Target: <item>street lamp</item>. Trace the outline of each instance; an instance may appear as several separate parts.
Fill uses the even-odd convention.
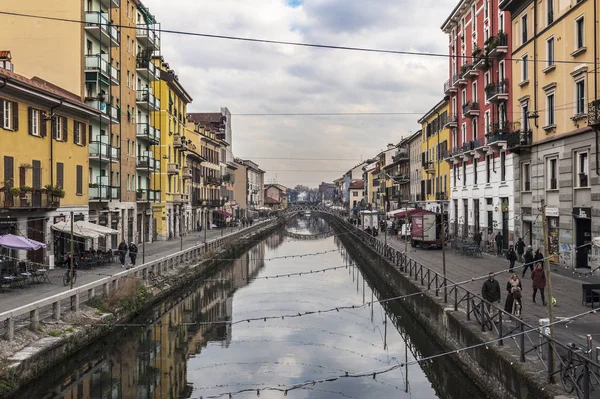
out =
[[[207,230],[208,216],[206,212],[207,206],[207,201],[205,200],[202,201],[203,212],[204,236],[204,244],[206,245]]]

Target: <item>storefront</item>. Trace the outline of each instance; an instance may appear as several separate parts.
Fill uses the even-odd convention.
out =
[[[555,263],[559,263],[559,253],[560,249],[559,242],[559,212],[558,208],[552,208],[546,207],[546,215],[548,228],[549,256],[549,261]]]
[[[575,268],[590,268],[588,257],[591,249],[591,208],[587,207],[574,207],[573,211],[575,238]]]

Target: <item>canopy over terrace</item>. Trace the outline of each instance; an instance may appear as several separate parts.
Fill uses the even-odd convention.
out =
[[[393,216],[396,218],[400,218],[411,217],[412,215],[421,214],[435,214],[435,212],[429,211],[424,209],[414,208],[412,209],[405,210],[399,211],[401,210],[395,211],[395,212]]]
[[[29,238],[15,235],[11,234],[0,236],[0,246],[7,249],[18,250],[37,250],[41,248],[46,248],[46,244]]]
[[[91,239],[95,239],[106,235],[117,234],[118,231],[107,227],[84,221],[78,221],[73,223],[73,235],[82,238]],[[52,225],[52,229],[66,234],[71,234],[71,223],[65,222],[59,222]]]

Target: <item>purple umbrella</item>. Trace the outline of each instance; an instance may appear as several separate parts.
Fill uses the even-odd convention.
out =
[[[8,249],[19,250],[37,250],[41,248],[46,248],[46,244],[25,237],[9,234],[0,236],[0,246]]]

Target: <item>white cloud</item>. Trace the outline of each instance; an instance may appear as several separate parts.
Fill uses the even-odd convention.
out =
[[[426,112],[443,97],[443,84],[447,77],[447,58],[441,58],[319,49],[185,36],[162,33],[162,53],[194,99],[190,111],[211,112],[225,105],[234,113],[387,112]],[[455,0],[378,0],[374,1],[318,0],[256,0],[244,2],[233,0],[205,1],[188,0],[144,0],[164,29],[286,41],[439,53],[447,53],[447,39],[439,27],[455,5]],[[351,161],[328,161],[310,162],[259,159],[264,157],[369,158],[390,143],[396,143],[404,136],[419,129],[416,121],[421,114],[394,116],[298,116],[233,116],[234,139],[233,148],[236,156],[254,158],[267,173],[267,178],[278,177],[279,182],[292,187],[301,183],[313,185],[339,177],[342,173],[281,172],[276,169],[333,170],[347,169],[357,162]]]

